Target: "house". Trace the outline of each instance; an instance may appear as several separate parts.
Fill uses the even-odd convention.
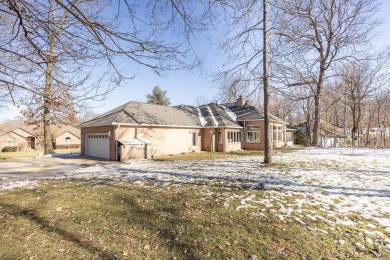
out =
[[[255,107],[248,104],[241,96],[236,102],[224,105],[213,103],[196,107],[184,105],[176,106],[166,106],[132,101],[79,125],[81,129],[81,155],[91,156],[122,161],[139,158],[152,158],[165,155],[204,151],[226,152],[244,149],[249,150],[264,150],[263,134],[264,128],[264,117],[262,112]],[[272,115],[270,119],[271,125],[272,147],[281,147],[285,145],[286,122]]]
[[[43,128],[35,125],[26,125],[24,120],[11,120],[0,125],[0,150],[7,146],[18,147],[18,150],[30,150],[39,149],[43,148]],[[53,142],[53,146],[55,149],[66,148],[79,148],[81,143],[80,130],[72,126],[68,125],[52,125],[51,128]]]
[[[0,125],[0,152],[5,146],[14,147],[18,147],[19,150],[26,150],[35,149],[36,139],[36,135],[34,131],[29,127],[25,125],[21,124],[20,120],[11,120]]]
[[[78,129],[72,126],[68,125],[64,125],[56,126],[58,125],[55,125],[51,126],[51,131],[53,135],[53,146],[55,149],[80,148],[81,142],[81,134],[80,129]]]
[[[318,142],[318,146],[321,147],[327,148],[328,147],[342,147],[347,145],[347,137],[343,128],[340,127],[327,122],[321,121],[320,124],[320,132]],[[298,125],[298,129],[300,129],[304,134],[308,135],[308,126],[307,122],[303,122]]]

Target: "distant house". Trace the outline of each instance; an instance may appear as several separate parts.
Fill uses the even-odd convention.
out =
[[[43,147],[43,128],[35,125],[26,125],[23,120],[11,120],[0,125],[0,150],[4,148],[5,146],[18,147],[18,150],[30,150],[39,149]],[[54,149],[65,148],[79,148],[81,143],[80,130],[72,126],[66,125],[52,125],[51,128]]]
[[[81,142],[80,129],[78,129],[72,126],[68,125],[62,125],[60,126],[51,126],[53,135],[53,139],[54,147],[55,149],[72,148],[80,148]]]
[[[329,147],[341,147],[346,146],[347,142],[347,137],[343,128],[337,126],[330,123],[321,121],[320,124],[320,131],[318,143],[318,146],[326,148]],[[308,133],[308,126],[307,122],[303,122],[298,125],[298,129],[300,129],[303,133],[307,135]]]
[[[255,107],[248,104],[245,99],[239,98],[237,102],[223,105],[214,103],[197,107],[184,105],[176,106],[164,106],[132,101],[79,125],[81,129],[81,154],[91,156],[123,161],[139,158],[149,158],[172,154],[204,151],[227,152],[243,149],[248,150],[264,150],[264,117],[262,112]],[[271,115],[271,144],[273,148],[285,146],[286,121]]]
[[[18,147],[19,150],[26,150],[35,149],[36,145],[36,133],[29,127],[21,124],[19,120],[13,120],[0,124],[0,152],[5,146],[14,147]]]

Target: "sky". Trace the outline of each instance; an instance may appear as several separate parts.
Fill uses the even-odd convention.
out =
[[[196,99],[200,97],[203,98],[212,99],[218,96],[218,88],[214,82],[211,75],[221,70],[224,60],[223,56],[218,51],[216,44],[210,44],[206,39],[199,39],[194,42],[194,47],[198,55],[203,61],[202,70],[186,71],[173,71],[166,73],[163,77],[159,76],[149,69],[139,67],[139,66],[134,67],[134,72],[136,76],[133,80],[127,81],[126,85],[115,89],[105,100],[97,102],[88,102],[95,112],[100,114],[106,112],[130,101],[146,101],[146,95],[151,93],[153,88],[158,85],[162,89],[167,91],[167,95],[170,99],[172,105],[178,105],[183,104],[192,105],[196,105]],[[390,45],[390,0],[381,0],[382,5],[380,14],[383,19],[383,23],[379,30],[381,33],[374,44],[378,48]],[[17,107],[10,106],[8,110],[0,109],[0,122],[14,119],[19,116]]]

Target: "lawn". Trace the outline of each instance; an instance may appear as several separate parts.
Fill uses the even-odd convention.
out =
[[[140,186],[132,184],[114,185],[81,185],[77,183],[51,182],[32,189],[16,190],[3,194],[0,206],[0,236],[2,240],[0,247],[0,258],[5,259],[142,259],[249,259],[316,259],[325,258],[330,259],[371,258],[377,256],[389,259],[389,251],[376,248],[357,250],[353,244],[356,238],[360,239],[358,230],[341,227],[325,234],[312,229],[296,221],[282,221],[269,210],[260,215],[258,210],[237,211],[240,200],[231,201],[228,207],[223,205],[223,200],[218,200],[219,194],[238,197],[246,195],[247,191],[231,187],[215,186],[206,188],[201,186],[187,185],[173,189],[165,187]],[[319,221],[312,221],[311,225],[319,229],[326,229],[326,224]],[[251,193],[260,198],[266,196],[264,190],[256,190]],[[346,243],[342,245],[333,242],[347,235]],[[215,194],[205,200],[205,192]]]
[[[104,164],[77,170],[17,189],[1,191],[0,214],[0,259],[206,259],[386,259],[390,259],[390,171],[389,150],[355,150],[353,154],[349,149],[306,149],[287,153],[274,151],[275,166],[262,166],[262,156],[240,156],[214,160],[186,160],[166,161],[136,160],[126,164]]]
[[[12,152],[0,153],[0,159],[23,158],[25,158],[38,156],[38,155],[43,153],[43,150],[35,150],[33,151],[28,151]],[[79,152],[80,152],[80,149],[78,148],[74,148],[72,149],[56,149],[54,150],[56,154],[74,153]]]
[[[245,156],[263,156],[264,152],[263,151],[245,150],[241,150],[243,151],[227,152],[217,152],[219,153],[213,152],[214,153],[206,152],[201,152],[185,153],[177,155],[170,155],[162,156],[158,158],[155,159],[158,161],[190,161],[209,160],[214,159],[218,160],[223,159],[228,159],[240,157]]]

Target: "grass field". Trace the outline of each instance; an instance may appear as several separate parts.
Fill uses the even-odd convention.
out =
[[[348,242],[343,245],[334,242],[341,237],[347,237],[353,241],[359,238],[359,231],[355,228],[339,227],[331,232],[323,233],[315,231],[295,221],[282,221],[274,216],[271,208],[260,217],[258,210],[250,210],[240,211],[236,209],[240,201],[231,201],[227,207],[217,198],[222,194],[241,196],[247,192],[230,187],[217,186],[209,187],[186,185],[177,188],[140,186],[134,184],[89,186],[71,182],[50,182],[34,189],[14,190],[1,194],[0,213],[0,259],[7,259],[234,259],[369,259],[377,257],[389,259],[390,253],[376,248],[369,248],[358,250]],[[326,223],[313,221],[313,225],[320,231]],[[264,191],[256,189],[255,194],[259,197],[264,196]],[[204,199],[206,192],[215,194],[209,199]]]
[[[84,167],[36,182],[15,181],[10,190],[0,190],[0,259],[265,259],[390,259],[390,192],[388,188],[390,163],[390,150],[359,149],[352,152],[350,148],[328,149],[310,148],[291,152],[273,151],[275,165],[263,166],[261,156],[246,156],[242,153],[221,155],[220,161],[199,157],[191,161],[192,154],[170,157],[170,161],[135,160],[126,164],[100,164],[89,167]]]
[[[245,156],[263,156],[264,152],[262,151],[244,150],[240,151],[222,153],[224,152],[217,152],[212,153],[208,152],[200,152],[188,153],[176,155],[169,155],[156,158],[157,161],[195,161],[199,160],[222,159],[228,159],[240,157]]]
[[[0,159],[23,158],[32,157],[38,156],[38,155],[43,153],[43,150],[36,150],[34,151],[30,151],[12,152],[0,153]],[[72,149],[57,149],[56,148],[55,153],[59,154],[75,152],[80,152],[80,149],[78,148],[74,148]]]

